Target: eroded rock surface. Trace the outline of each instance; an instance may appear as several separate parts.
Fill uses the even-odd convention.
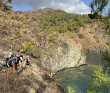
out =
[[[59,40],[56,44],[52,44],[51,46],[46,49],[42,50],[43,51],[40,59],[41,60],[41,64],[43,67],[47,67],[52,69],[54,73],[55,72],[61,70],[65,68],[75,67],[79,66],[83,64],[85,64],[86,56],[83,51],[83,49],[81,45],[82,44],[79,44],[71,40],[66,40],[68,41],[64,40]]]

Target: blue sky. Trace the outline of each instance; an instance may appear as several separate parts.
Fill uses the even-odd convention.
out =
[[[90,13],[90,9],[89,4],[92,0],[13,0],[12,3],[13,9],[11,10],[18,11],[26,11],[39,8],[46,8],[59,9],[63,10],[69,13],[74,13],[85,14]]]

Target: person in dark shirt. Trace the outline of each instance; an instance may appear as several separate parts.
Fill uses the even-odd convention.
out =
[[[5,60],[6,66],[7,68],[11,68],[8,70],[10,71],[12,67],[14,70],[14,65],[12,55],[11,51],[10,53],[9,51],[8,56]]]
[[[20,58],[18,52],[14,58],[14,66],[16,70],[19,70],[19,64]]]

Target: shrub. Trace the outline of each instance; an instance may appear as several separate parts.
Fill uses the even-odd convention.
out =
[[[79,33],[79,26],[75,25],[74,24],[73,30],[77,33]]]
[[[107,45],[110,45],[110,42],[107,42]]]
[[[98,36],[96,35],[92,36],[96,39],[98,39]]]
[[[27,21],[23,21],[23,24],[27,24],[28,22]]]
[[[90,31],[89,33],[94,34],[95,32],[94,31]]]
[[[3,5],[5,6],[0,7],[1,10],[6,11],[7,9],[7,11],[12,9],[12,6],[7,5]]]
[[[49,28],[49,26],[46,30],[48,34],[55,32],[57,30],[54,28]]]
[[[80,26],[85,27],[85,24],[90,23],[93,21],[86,15],[71,14],[63,12],[64,13],[56,13],[49,11],[49,14],[41,18],[40,21],[43,25],[43,26],[46,30],[47,32],[48,30],[48,29],[52,28],[56,29],[54,30],[60,33],[63,33],[67,31],[67,30],[70,31],[75,31],[77,34],[79,32]],[[50,30],[49,33],[51,32]]]
[[[2,17],[6,20],[7,20],[7,17],[5,16]]]
[[[75,93],[73,89],[72,91],[72,89],[69,85],[67,88],[68,89],[68,93]]]
[[[6,25],[1,25],[2,29],[5,29],[6,27]]]
[[[22,33],[27,33],[27,30],[25,29],[21,30],[24,32]]]
[[[101,43],[101,42],[98,38],[96,41],[97,43]]]
[[[11,19],[15,20],[15,17],[13,16],[12,15]]]
[[[56,38],[55,37],[55,36],[50,35],[49,38],[49,42],[54,43],[55,43]]]
[[[60,33],[63,33],[67,31],[67,25],[59,25],[61,26],[57,26],[55,30]]]
[[[73,26],[73,24],[76,22],[70,21],[69,21],[67,25],[67,29],[70,31],[74,30],[73,29],[74,24]]]
[[[97,35],[92,36],[95,38],[96,42],[101,43],[101,41],[99,39]]]
[[[80,33],[78,34],[79,38],[82,38],[86,35],[84,33]]]
[[[24,53],[33,55],[36,53],[36,49],[34,45],[33,46],[31,42],[29,42],[21,45],[21,49],[23,49],[23,52],[26,52]]]
[[[74,34],[68,34],[68,37],[74,39]]]
[[[87,93],[105,93],[103,92],[109,93],[110,87],[110,78],[108,74],[106,72],[104,75],[103,70],[100,66],[97,66],[95,70],[94,69],[94,74],[92,76],[92,80],[89,86],[89,90],[88,88]]]

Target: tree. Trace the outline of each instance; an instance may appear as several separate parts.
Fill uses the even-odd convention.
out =
[[[110,9],[109,7],[107,16],[110,17]]]
[[[87,89],[87,93],[104,93],[102,92],[106,93],[109,93],[110,91],[109,92],[110,88],[110,78],[108,74],[106,74],[108,73],[104,74],[102,68],[99,66],[98,65],[94,71],[94,74],[92,76],[93,80],[91,81],[88,91]]]
[[[12,2],[12,0],[0,0],[0,9],[5,10],[11,10],[12,6],[6,4],[11,4]]]
[[[91,19],[100,18],[102,16],[98,14],[102,12],[103,12],[103,11],[108,4],[109,0],[93,0],[90,4],[91,10],[91,14],[88,14],[88,15]]]
[[[110,55],[109,50],[106,50],[103,54],[103,58],[101,58],[105,61],[107,62],[104,64],[104,71],[110,73]]]

